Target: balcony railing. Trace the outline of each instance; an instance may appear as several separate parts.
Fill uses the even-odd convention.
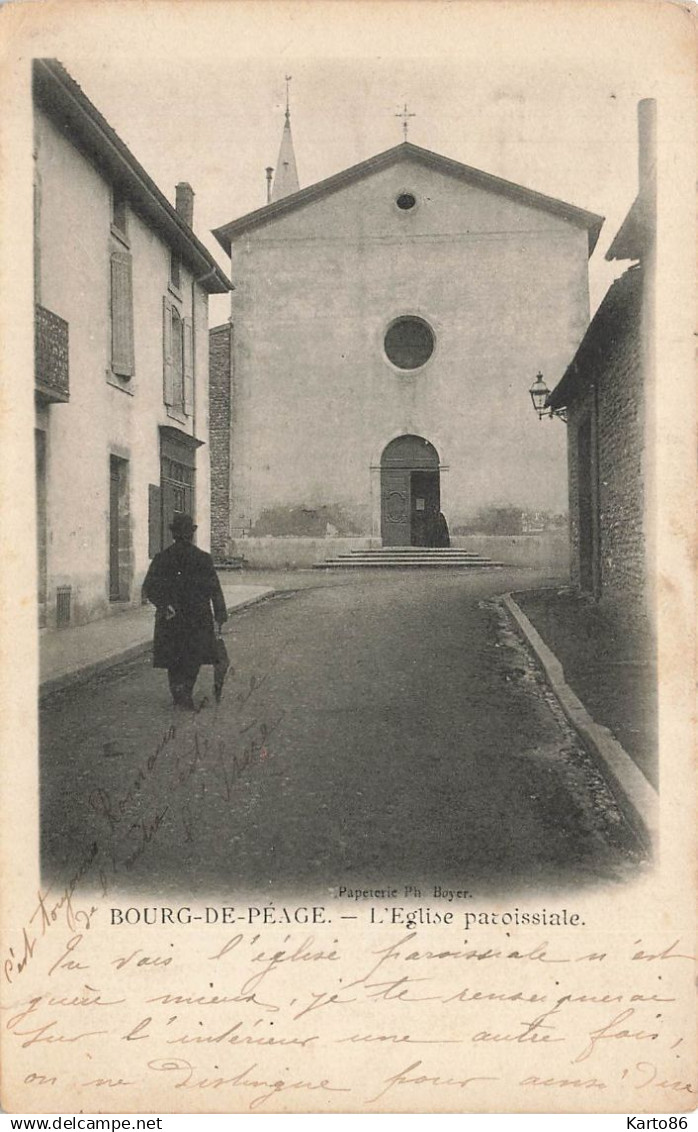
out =
[[[56,402],[67,402],[69,398],[69,323],[41,305],[35,306],[35,389],[46,400]]]

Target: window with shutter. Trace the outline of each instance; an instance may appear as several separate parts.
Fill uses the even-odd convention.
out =
[[[111,324],[112,328],[111,341],[111,368],[114,373],[123,378],[131,378],[134,373],[134,339],[132,277],[132,260],[129,252],[114,250],[111,254]]]
[[[190,316],[183,319],[183,359],[184,381],[184,413],[188,416],[192,416],[194,407],[194,367],[193,344],[193,324]]]
[[[184,375],[183,352],[183,321],[177,309],[172,305],[171,310],[171,335],[172,357],[172,407],[180,412],[184,411]]]
[[[172,309],[171,304],[165,296],[163,300],[163,401],[168,407],[173,405],[173,369],[172,346]]]
[[[179,291],[181,284],[181,258],[177,252],[171,250],[170,257],[170,284]]]
[[[125,237],[127,232],[127,205],[126,198],[122,191],[117,187],[113,185],[112,192],[112,223],[121,236]]]

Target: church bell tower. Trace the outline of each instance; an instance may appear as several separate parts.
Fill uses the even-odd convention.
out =
[[[285,119],[275,175],[271,195],[271,202],[277,201],[298,191],[300,187],[297,170],[290,121],[289,86],[292,76],[286,76],[286,100]]]

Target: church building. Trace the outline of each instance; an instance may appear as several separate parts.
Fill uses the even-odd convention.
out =
[[[353,548],[422,545],[427,514],[442,510],[452,530],[487,506],[564,510],[564,432],[531,424],[527,390],[537,371],[556,382],[563,375],[589,323],[588,262],[603,222],[601,217],[405,141],[305,189],[298,184],[288,106],[279,157],[266,205],[213,231],[230,258],[234,284],[230,322],[211,332],[212,550],[221,559],[242,554],[251,565],[312,565],[327,554],[317,541],[348,540]],[[274,554],[283,539],[283,560]]]

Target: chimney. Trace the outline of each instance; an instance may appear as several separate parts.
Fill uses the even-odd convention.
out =
[[[274,170],[273,167],[266,167],[266,173],[267,195],[267,203],[270,203],[271,199],[272,189],[272,179]]]
[[[647,98],[639,101],[638,106],[638,178],[639,194],[641,198],[650,200],[654,198],[656,178],[656,99]]]
[[[187,225],[193,229],[193,220],[194,192],[190,184],[186,182],[181,182],[176,185],[176,211]]]

